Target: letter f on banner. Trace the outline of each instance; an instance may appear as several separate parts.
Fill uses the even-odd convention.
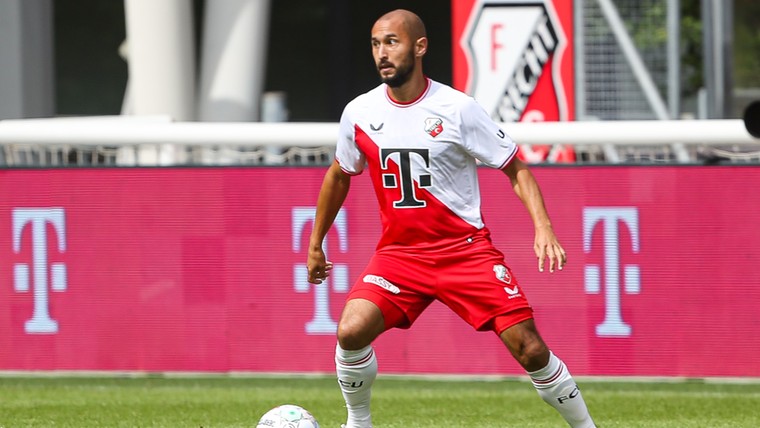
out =
[[[49,334],[58,332],[58,323],[50,317],[48,295],[48,268],[52,277],[50,283],[51,289],[58,292],[66,290],[66,265],[61,263],[48,264],[48,256],[47,224],[52,225],[57,237],[58,251],[62,253],[66,251],[65,218],[63,208],[19,208],[13,210],[12,218],[13,236],[13,251],[17,254],[21,252],[21,242],[24,229],[27,224],[31,224],[32,262],[34,304],[32,318],[25,323],[25,332],[36,334]],[[16,263],[14,267],[14,291],[19,292],[28,292],[30,279],[29,264],[25,263]]]

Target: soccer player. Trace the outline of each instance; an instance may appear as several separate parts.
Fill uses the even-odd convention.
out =
[[[481,215],[476,161],[503,171],[533,220],[535,231],[534,248],[540,270],[562,270],[567,256],[554,233],[538,184],[524,163],[516,157],[517,146],[471,97],[424,76],[421,62],[429,46],[424,24],[415,13],[397,9],[378,18],[371,31],[372,52],[382,84],[348,103],[341,117],[335,161],[327,171],[318,197],[316,216],[310,240],[307,266],[310,283],[319,284],[328,277],[333,264],[325,259],[322,243],[349,191],[351,177],[368,168],[380,207],[382,234],[375,253],[350,291],[339,321],[335,361],[339,385],[347,405],[348,415],[344,428],[371,428],[370,391],[377,372],[377,360],[371,344],[381,333],[392,328],[408,328],[435,298],[443,303],[478,331],[494,331],[529,375],[539,395],[562,415],[572,428],[595,427],[580,392],[564,363],[548,349],[535,327],[531,308],[523,291],[506,264],[502,253],[494,247]]]

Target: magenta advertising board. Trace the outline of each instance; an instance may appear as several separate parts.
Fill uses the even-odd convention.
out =
[[[0,170],[0,370],[332,372],[335,324],[345,295],[371,255],[379,235],[379,217],[368,176],[353,179],[352,190],[327,239],[326,248],[336,270],[327,284],[315,287],[305,281],[306,246],[323,168],[140,168],[130,169]],[[533,226],[501,171],[481,169],[484,214],[496,245],[502,250],[535,309],[538,325],[553,350],[579,375],[692,376],[760,376],[760,195],[760,167],[680,167],[589,167],[533,168],[545,195],[555,228],[569,254],[569,265],[559,274],[538,273],[532,249]],[[383,373],[518,374],[523,373],[492,333],[477,333],[437,303],[408,331],[390,331],[375,344]]]

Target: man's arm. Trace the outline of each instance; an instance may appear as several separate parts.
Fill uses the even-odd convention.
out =
[[[535,228],[534,250],[538,259],[538,265],[539,271],[543,272],[545,259],[549,259],[549,272],[554,272],[555,268],[562,270],[567,260],[566,254],[554,233],[551,224],[538,183],[526,165],[516,157],[502,170],[509,178],[515,192],[529,212]]]
[[[351,176],[342,171],[338,162],[333,162],[325,175],[318,198],[315,218],[309,244],[307,265],[308,273],[308,281],[315,284],[319,284],[329,276],[329,272],[332,268],[332,263],[326,260],[322,245],[324,239],[332,225],[349,191]]]

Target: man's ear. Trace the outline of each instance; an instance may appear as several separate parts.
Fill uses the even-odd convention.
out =
[[[428,44],[428,39],[425,37],[420,37],[415,43],[415,56],[420,57],[424,56],[427,50]]]

